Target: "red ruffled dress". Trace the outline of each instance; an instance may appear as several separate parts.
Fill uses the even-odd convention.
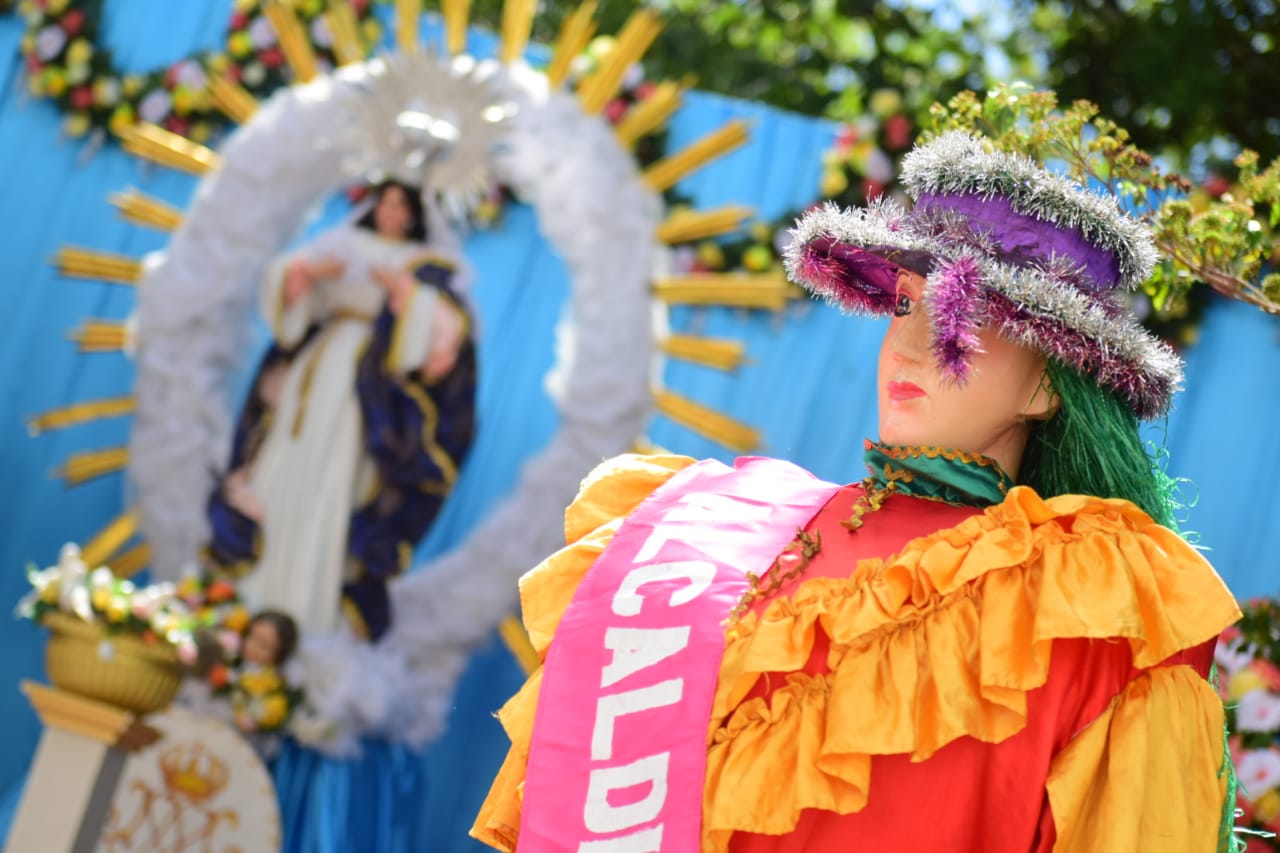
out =
[[[930,450],[874,447],[881,491],[875,482],[844,487],[805,528],[822,543],[797,577],[749,606],[728,627],[709,728],[701,848],[704,853],[821,853],[839,851],[1209,851],[1221,847],[1227,783],[1222,703],[1207,681],[1215,636],[1239,617],[1235,601],[1208,563],[1184,541],[1126,501],[1068,495],[1044,500],[1027,487],[1012,487],[990,460]],[[565,515],[567,546],[527,575],[520,583],[525,622],[535,648],[544,656],[573,592],[627,514],[691,459],[669,456],[612,459],[595,471]],[[541,679],[539,670],[499,714],[513,745],[471,833],[499,850],[515,850],[520,822],[522,786]]]

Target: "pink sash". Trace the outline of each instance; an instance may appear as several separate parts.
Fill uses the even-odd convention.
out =
[[[763,574],[795,535],[839,489],[789,463],[766,458],[742,458],[733,468],[708,460],[681,471],[642,503],[625,521],[581,583],[558,628],[547,655],[527,767],[518,850],[522,853],[649,853],[654,850],[687,853],[699,850],[708,723],[723,650],[723,624],[748,587],[746,572]]]

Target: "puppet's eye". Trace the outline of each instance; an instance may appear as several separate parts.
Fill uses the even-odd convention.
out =
[[[910,296],[905,293],[898,293],[894,309],[894,316],[899,317],[907,316],[912,310],[914,303]]]

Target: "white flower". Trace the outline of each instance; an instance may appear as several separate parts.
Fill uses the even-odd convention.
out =
[[[275,31],[269,20],[264,16],[260,15],[253,20],[248,29],[251,42],[254,47],[261,50],[274,45],[277,41]]]
[[[671,261],[672,271],[676,274],[684,274],[690,272],[693,268],[697,259],[697,253],[694,247],[685,245],[675,248],[671,254]]]
[[[1229,676],[1249,665],[1254,658],[1255,649],[1251,646],[1245,646],[1242,641],[1238,640],[1230,645],[1219,643],[1215,648],[1214,657],[1216,665]]]
[[[115,653],[114,646],[110,640],[103,639],[98,645],[97,650],[97,654],[100,659],[104,661],[110,661],[114,659]]]
[[[53,25],[45,28],[38,33],[36,40],[36,53],[40,60],[47,62],[55,57],[63,49],[67,40],[65,33],[60,26]]]
[[[204,88],[207,82],[207,75],[198,62],[189,60],[181,62],[176,70],[175,77],[176,84],[192,90],[200,90]]]
[[[894,173],[892,161],[886,153],[877,148],[870,151],[865,165],[866,177],[881,184],[888,183],[892,178]]]
[[[1238,728],[1242,731],[1269,732],[1280,728],[1280,697],[1265,689],[1255,689],[1247,693],[1241,698],[1237,707],[1236,715]]]
[[[170,95],[163,90],[157,89],[149,93],[140,103],[138,109],[139,117],[145,122],[158,123],[169,114],[172,102]]]
[[[624,90],[630,90],[639,86],[645,79],[645,74],[643,66],[639,63],[634,63],[624,73],[622,80],[622,86]]]
[[[256,61],[246,64],[242,72],[242,81],[249,86],[257,86],[261,84],[265,78],[266,71],[264,66]]]
[[[110,588],[114,576],[111,570],[106,567],[99,567],[91,572],[89,579],[90,586],[94,589]]]
[[[333,36],[328,24],[326,16],[319,16],[312,21],[311,28],[311,32],[312,40],[316,46],[323,48],[330,48],[333,44]]]
[[[1237,774],[1240,784],[1247,792],[1249,799],[1253,801],[1280,783],[1280,754],[1271,749],[1255,749],[1244,752],[1237,765]]]

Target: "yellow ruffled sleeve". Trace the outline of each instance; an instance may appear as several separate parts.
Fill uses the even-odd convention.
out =
[[[1227,782],[1223,759],[1224,716],[1221,702],[1208,683],[1188,666],[1180,665],[1152,669],[1130,683],[1108,708],[1053,759],[1047,786],[1057,832],[1056,853],[1155,850],[1165,853],[1203,853],[1217,849]]]
[[[865,807],[872,783],[872,757],[906,754],[919,763],[960,737],[998,744],[1027,727],[1027,694],[1046,683],[1055,639],[1095,638],[1127,643],[1135,668],[1151,668],[1177,653],[1209,641],[1240,616],[1234,599],[1208,563],[1181,539],[1126,501],[1067,496],[1044,500],[1029,488],[1015,487],[1002,503],[955,526],[912,541],[893,557],[860,561],[845,578],[816,578],[730,628],[711,721],[704,820],[704,851],[725,851],[733,832],[788,833],[806,808],[851,815]],[[1221,755],[1221,714],[1199,714],[1214,699],[1204,684],[1193,727],[1217,728],[1217,754]],[[803,675],[821,633],[827,640],[826,671]],[[775,685],[767,695],[745,698],[763,678]],[[1166,707],[1158,695],[1147,706],[1161,714]],[[1197,764],[1183,768],[1210,780]],[[1138,849],[1103,845],[1094,850]],[[1151,679],[1162,687],[1165,674]]]
[[[578,495],[565,512],[566,546],[525,575],[520,582],[520,594],[524,623],[534,649],[543,661],[556,630],[582,579],[608,544],[624,518],[660,486],[696,460],[676,455],[628,455],[608,459],[586,477]],[[538,669],[497,714],[512,745],[471,830],[471,836],[499,850],[513,851],[517,842],[524,778],[542,674]]]

